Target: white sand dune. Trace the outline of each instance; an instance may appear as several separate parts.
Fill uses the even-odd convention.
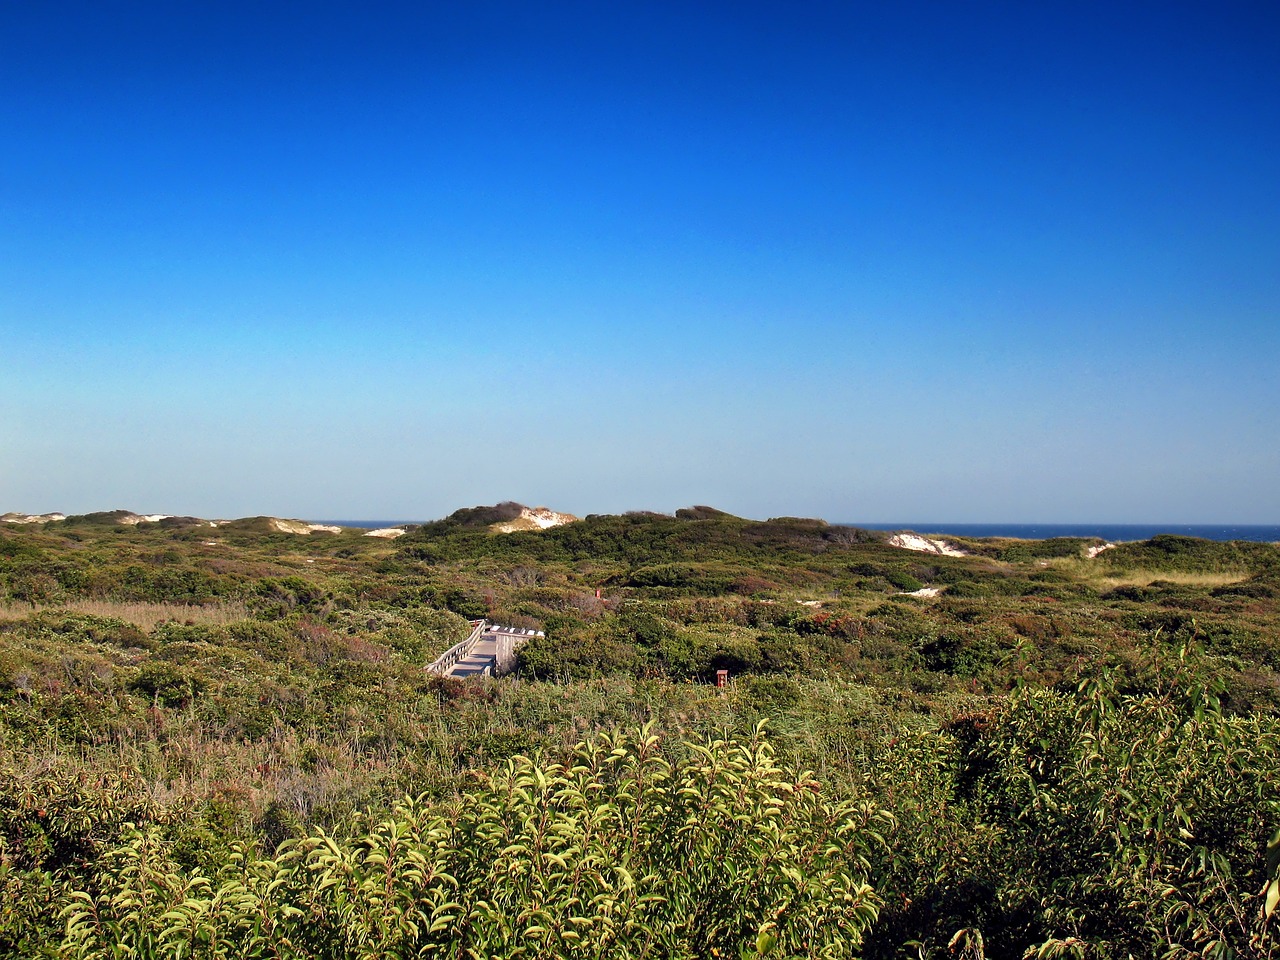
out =
[[[527,508],[522,509],[521,514],[512,520],[493,525],[492,529],[496,532],[507,533],[520,531],[543,530],[578,521],[578,517],[569,514],[557,512],[545,507]]]
[[[339,526],[311,523],[303,521],[275,518],[271,518],[270,523],[274,530],[281,532],[299,535],[308,535],[314,532],[341,533],[343,529]]]
[[[941,539],[931,539],[908,533],[902,533],[890,537],[886,542],[891,546],[921,552],[954,557],[970,556],[969,552],[962,549]]]

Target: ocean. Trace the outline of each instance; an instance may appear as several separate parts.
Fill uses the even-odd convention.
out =
[[[1280,525],[1197,525],[1175,524],[1113,524],[1109,523],[1071,524],[1040,523],[1035,524],[962,523],[929,522],[925,523],[854,523],[842,524],[866,529],[899,531],[908,530],[922,534],[936,534],[978,538],[989,537],[1007,537],[1025,539],[1046,539],[1060,537],[1097,537],[1112,542],[1146,540],[1159,534],[1172,534],[1219,541],[1242,540],[1265,542],[1280,542]]]

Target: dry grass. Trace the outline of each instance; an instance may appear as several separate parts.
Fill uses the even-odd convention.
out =
[[[1207,573],[1192,573],[1161,571],[1132,570],[1100,578],[1103,583],[1113,587],[1134,585],[1145,586],[1157,581],[1182,585],[1213,588],[1239,582],[1249,578],[1251,574],[1246,571],[1230,571]]]
[[[1208,572],[1182,572],[1163,570],[1130,569],[1121,571],[1108,569],[1097,564],[1095,560],[1070,558],[1072,559],[1051,561],[1047,564],[1068,573],[1073,577],[1102,589],[1112,589],[1123,586],[1146,586],[1156,581],[1199,587],[1213,588],[1243,581],[1251,577],[1252,573],[1247,570],[1228,570]]]
[[[135,625],[148,631],[161,622],[169,620],[208,626],[223,626],[248,618],[249,612],[242,602],[224,602],[205,606],[185,604],[119,602],[96,600],[84,600],[55,605],[46,605],[26,603],[0,604],[0,620],[13,620],[44,612],[71,612],[118,619]]]

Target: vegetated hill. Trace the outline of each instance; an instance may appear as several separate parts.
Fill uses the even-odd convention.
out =
[[[164,529],[183,529],[199,527],[205,527],[209,525],[209,521],[193,516],[166,516],[154,522],[160,527]]]
[[[469,531],[486,530],[495,524],[515,520],[527,508],[522,504],[512,501],[505,501],[494,505],[460,508],[443,519],[426,523],[420,527],[417,536],[422,537],[438,536],[459,531]]]
[[[122,510],[102,511],[79,515],[68,515],[60,524],[66,527],[92,527],[120,525],[122,520],[127,517],[138,516],[130,510]]]
[[[571,514],[555,511],[544,506],[529,507],[514,501],[506,501],[494,505],[463,508],[440,520],[422,525],[419,529],[419,537],[438,537],[461,532],[486,533],[535,532],[577,522],[579,518]]]
[[[1190,573],[1212,573],[1243,570],[1257,571],[1275,562],[1276,549],[1272,544],[1250,541],[1216,541],[1180,535],[1162,534],[1145,541],[1121,543],[1098,554],[1094,561],[1101,566],[1119,569],[1143,569]]]
[[[114,510],[78,515],[72,515],[54,521],[58,526],[71,529],[81,527],[132,527],[155,524],[169,529],[199,526],[208,526],[209,522],[198,517],[161,514],[140,514],[127,510]]]
[[[703,505],[698,505],[677,510],[675,515],[678,519],[689,520],[732,519],[741,519],[733,515],[715,508]]]
[[[1010,538],[996,538],[968,541],[965,545],[970,552],[990,555],[1007,562],[1015,562],[1037,559],[1064,559],[1090,556],[1089,549],[1095,550],[1094,557],[1107,544],[1099,537],[1059,537],[1042,540],[1029,540]]]
[[[274,527],[273,522],[276,518],[263,515],[252,517],[240,518],[229,520],[217,521],[217,532],[219,536],[231,533],[267,535],[280,532]]]
[[[828,524],[821,520],[784,518],[762,521],[747,520],[707,507],[678,511],[675,517],[656,514],[591,515],[575,523],[531,533],[516,533],[499,538],[489,537],[490,525],[485,522],[497,508],[475,508],[423,527],[401,541],[407,557],[436,561],[463,556],[487,556],[545,562],[606,562],[630,564],[689,561],[777,559],[780,552],[815,555],[841,545],[882,542],[882,535],[875,532]]]

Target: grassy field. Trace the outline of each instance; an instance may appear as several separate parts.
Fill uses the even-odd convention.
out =
[[[470,511],[389,542],[352,533],[288,535],[260,519],[207,530],[75,520],[0,533],[0,954],[107,957],[121,943],[138,956],[419,956],[468,940],[484,955],[517,956],[527,943],[556,956],[848,956],[1163,956],[1270,956],[1277,948],[1265,894],[1279,865],[1267,846],[1280,823],[1274,772],[1280,764],[1280,554],[1275,547],[1163,538],[1086,557],[1089,541],[970,541],[964,558],[920,554],[887,545],[883,536],[792,518],[756,523],[699,508],[682,516],[595,517],[553,530],[495,535]],[[481,616],[546,632],[521,649],[517,674],[502,680],[442,681],[422,669]],[[676,822],[661,826],[630,803],[641,794],[674,811],[664,769],[710,806],[724,799],[723,840],[779,866],[762,873]],[[403,898],[373,897],[367,857],[387,844],[381,823],[403,831]],[[477,926],[426,907],[444,888],[413,879],[430,862],[446,872],[471,864],[458,887]],[[601,738],[614,738],[635,790],[594,764]],[[591,856],[653,864],[650,879],[604,875]],[[507,818],[513,778],[531,778],[529,821]],[[776,810],[790,817],[773,853],[761,852]],[[544,888],[515,883],[549,850]],[[721,934],[691,939],[679,918],[696,915]],[[351,891],[311,883],[340,862]],[[641,898],[702,905],[644,915]],[[232,895],[248,861],[265,886]],[[629,847],[577,832],[596,819]],[[486,914],[485,889],[506,898],[502,916]],[[686,863],[691,886],[658,880]],[[576,887],[587,882],[598,899],[587,913]],[[536,902],[557,903],[559,915],[533,919]],[[150,908],[125,910],[142,882]],[[175,916],[189,918],[186,947],[176,941]],[[850,913],[822,890],[846,890]]]

